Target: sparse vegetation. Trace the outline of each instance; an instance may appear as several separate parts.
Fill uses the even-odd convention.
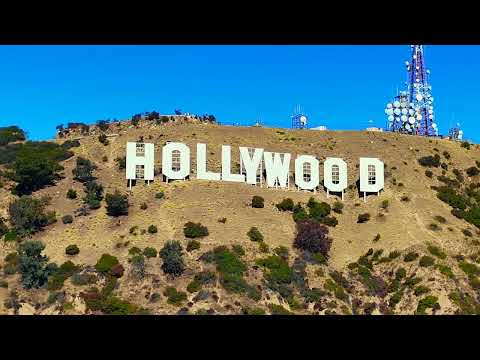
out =
[[[77,245],[70,245],[66,247],[65,251],[66,255],[74,256],[75,255],[79,254],[80,250]]]
[[[252,197],[251,206],[254,208],[264,208],[264,201],[263,197],[258,196],[254,196]]]
[[[276,206],[279,210],[284,211],[293,211],[294,205],[294,203],[292,199],[291,198],[287,198],[283,200],[278,204],[276,204]]]
[[[251,227],[249,231],[248,230],[247,235],[251,241],[260,242],[262,242],[264,238],[260,231],[255,227]]]
[[[184,226],[184,233],[185,237],[190,238],[195,238],[208,236],[209,234],[207,227],[204,226],[199,223],[187,222]]]
[[[359,214],[357,219],[357,223],[364,223],[369,221],[370,219],[370,215],[369,213],[365,213],[363,214]]]
[[[124,215],[128,215],[128,209],[129,205],[127,196],[122,194],[117,190],[112,194],[108,194],[104,197],[107,204],[107,214],[110,216],[116,217]]]

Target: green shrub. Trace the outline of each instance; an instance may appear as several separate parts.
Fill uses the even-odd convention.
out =
[[[259,243],[259,248],[260,252],[264,253],[268,253],[269,251],[269,247],[265,242],[261,241]]]
[[[236,244],[232,246],[232,249],[235,254],[239,256],[243,256],[245,255],[245,251],[241,245],[237,244]]]
[[[467,229],[463,229],[462,232],[466,237],[472,237],[473,235],[471,231]]]
[[[426,309],[430,308],[434,309],[435,308],[439,308],[438,299],[436,296],[426,296],[426,297],[420,300],[417,307],[416,314],[419,315],[424,315],[426,310]]]
[[[264,259],[260,259],[256,261],[257,265],[264,267],[270,270],[268,274],[265,276],[266,280],[270,282],[275,284],[282,283],[288,284],[292,282],[293,278],[293,271],[285,260],[278,256],[271,256]]]
[[[440,156],[437,154],[433,155],[435,156],[428,156],[418,159],[418,161],[421,166],[428,167],[439,167],[440,165]]]
[[[403,260],[406,262],[411,262],[416,260],[419,256],[417,253],[413,252],[410,252],[405,255]]]
[[[333,206],[332,210],[336,213],[338,214],[342,214],[343,212],[344,204],[338,201],[336,201]]]
[[[433,218],[440,223],[444,224],[448,221],[443,217],[438,215]]]
[[[287,198],[283,200],[278,204],[276,204],[276,206],[279,210],[284,211],[293,211],[294,205],[294,203],[292,199],[291,198]]]
[[[406,270],[404,268],[400,268],[396,271],[395,275],[395,279],[397,280],[400,280],[406,277]]]
[[[300,203],[299,203],[293,207],[293,220],[296,222],[302,221],[308,218],[308,214],[307,213]]]
[[[102,133],[102,134],[99,135],[98,140],[101,143],[105,146],[109,145],[109,141],[106,135]]]
[[[435,267],[444,275],[452,279],[455,279],[455,276],[450,267],[446,265],[440,264],[435,265]]]
[[[425,173],[426,176],[430,178],[434,177],[433,176],[433,172],[429,170],[426,170]]]
[[[155,196],[156,199],[160,199],[164,198],[164,192],[162,191],[160,191],[156,193]]]
[[[369,221],[370,219],[370,214],[368,213],[364,213],[366,214],[359,214],[357,219],[357,223],[364,223]]]
[[[469,263],[465,261],[461,261],[459,264],[460,269],[466,274],[470,276],[475,275],[480,275],[480,268],[479,268],[474,264]]]
[[[272,315],[292,315],[294,314],[287,310],[283,307],[283,306],[275,304],[269,304],[268,306]]]
[[[466,168],[466,172],[469,177],[472,177],[477,175],[480,174],[480,170],[476,167],[471,167],[467,169]]]
[[[157,250],[151,247],[146,247],[143,251],[143,255],[148,258],[153,258],[157,257]]]
[[[16,231],[12,229],[5,233],[4,240],[5,242],[9,242],[18,241],[20,240]]]
[[[428,267],[433,266],[435,262],[433,258],[429,256],[424,256],[420,259],[419,264],[422,267]]]
[[[446,259],[447,255],[439,248],[437,246],[429,245],[427,248],[430,253],[435,256],[441,259]]]
[[[49,220],[48,216],[45,212],[45,204],[39,199],[27,196],[23,196],[16,200],[9,205],[9,209],[10,221],[17,234],[21,236],[33,234],[49,224]]]
[[[41,254],[45,247],[43,243],[39,241],[28,241],[21,244],[19,251],[20,260],[19,265],[19,270],[22,276],[22,286],[27,289],[34,288],[39,288],[46,284],[49,276],[56,270],[47,264],[48,258],[42,255]]]
[[[196,292],[200,290],[202,286],[201,287],[201,283],[195,280],[194,280],[190,282],[187,287],[187,291],[190,293],[192,293]]]
[[[82,286],[90,284],[93,284],[97,282],[97,277],[93,274],[86,274],[78,273],[72,275],[71,280],[72,284],[76,286]]]
[[[70,188],[67,192],[66,197],[69,199],[76,199],[77,197],[77,192],[75,190],[71,189]]]
[[[419,296],[427,293],[431,291],[430,290],[429,288],[425,286],[420,285],[415,288],[414,293],[417,296]]]
[[[66,247],[65,252],[68,255],[72,255],[70,256],[77,255],[80,251],[77,245],[70,245]]]
[[[101,273],[108,273],[113,267],[119,263],[118,259],[114,256],[107,254],[103,254],[99,260],[97,262],[95,266],[96,270]]]
[[[69,224],[73,222],[73,217],[70,215],[66,215],[62,217],[62,223],[65,224]]]
[[[7,289],[8,287],[8,282],[6,281],[0,281],[0,288],[4,288]]]
[[[200,249],[201,245],[199,241],[193,239],[188,241],[186,250],[189,252]]]
[[[287,247],[283,246],[279,246],[273,250],[274,253],[284,259],[288,259],[289,255],[289,250]]]
[[[130,248],[128,252],[130,256],[131,255],[137,255],[142,254],[142,250],[140,248],[133,246],[135,247]]]
[[[327,260],[325,256],[321,253],[314,253],[312,257],[317,263],[322,265],[327,264]]]
[[[161,267],[165,274],[174,276],[178,276],[182,274],[185,269],[185,265],[183,259],[182,247],[178,241],[167,241],[163,248],[161,249],[160,253],[163,263]]]
[[[118,168],[120,170],[122,170],[126,168],[126,156],[122,157],[118,157],[114,160],[117,162]]]
[[[85,183],[92,181],[93,181],[94,177],[93,176],[93,171],[97,169],[96,165],[95,165],[89,160],[82,157],[77,157],[76,162],[76,166],[72,171],[72,173],[74,177],[74,179],[80,182]]]
[[[117,217],[123,215],[128,215],[128,209],[129,205],[128,200],[126,195],[122,195],[117,189],[113,194],[106,194],[105,198],[107,205],[107,214],[110,216]]]
[[[150,225],[148,228],[148,233],[153,234],[157,233],[158,231],[157,227],[154,225]]]
[[[401,255],[400,251],[396,250],[394,250],[389,253],[389,257],[390,259],[394,259],[400,256]]]
[[[307,206],[309,209],[309,217],[310,217],[318,221],[322,222],[322,220],[330,214],[331,210],[331,208],[329,204],[325,202],[318,202],[312,197],[310,197],[309,202],[308,200]]]
[[[199,273],[198,273],[194,276],[194,280],[198,282],[202,285],[213,284],[216,280],[216,274],[210,271],[203,271]]]
[[[145,210],[148,209],[148,206],[145,202],[141,204],[140,208],[141,210]]]
[[[164,292],[163,294],[168,298],[167,302],[170,304],[177,306],[181,306],[182,303],[187,300],[187,295],[185,292],[177,291],[177,289],[173,287],[167,287]]]
[[[467,148],[465,149],[470,150],[470,143],[466,141],[465,141],[461,143],[461,147],[463,148]]]
[[[264,198],[259,196],[254,196],[252,197],[251,206],[254,208],[264,208]]]
[[[260,231],[259,231],[257,227],[251,227],[249,231],[248,230],[247,235],[251,241],[262,242],[264,238]]]
[[[199,223],[187,222],[184,226],[184,233],[185,237],[190,238],[204,237],[209,235],[209,233],[207,227],[202,225]]]
[[[26,140],[26,136],[24,131],[22,129],[17,126],[10,126],[6,127],[0,127],[0,146],[4,146],[8,144],[13,142],[22,141]]]

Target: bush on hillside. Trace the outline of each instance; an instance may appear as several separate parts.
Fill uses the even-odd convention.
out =
[[[260,242],[262,242],[264,238],[260,231],[259,231],[257,227],[251,227],[249,231],[248,230],[247,235],[251,241]]]
[[[106,135],[102,133],[102,134],[99,135],[98,140],[101,143],[105,146],[109,145],[109,141]]]
[[[77,245],[70,245],[66,247],[65,252],[68,255],[73,256],[79,254],[80,250]]]
[[[293,211],[294,205],[294,203],[292,199],[290,198],[286,198],[276,205],[277,208],[282,211]]]
[[[147,233],[154,234],[158,232],[158,228],[154,225],[150,225],[147,230],[149,232]]]
[[[294,247],[301,250],[308,251],[312,253],[320,253],[326,258],[328,258],[329,253],[332,242],[332,239],[328,237],[328,228],[311,219],[301,221],[297,222],[297,231],[294,242]]]
[[[117,258],[114,256],[107,254],[103,254],[100,259],[96,262],[95,268],[98,272],[103,273],[108,273],[113,267],[119,263]]]
[[[143,251],[143,255],[148,258],[153,258],[157,257],[157,250],[154,248],[150,247],[146,247]]]
[[[9,205],[9,209],[10,221],[17,234],[21,236],[32,234],[40,230],[44,227],[49,224],[49,220],[48,216],[44,211],[45,204],[39,199],[27,196],[23,196],[16,200]]]
[[[184,233],[185,237],[189,238],[193,238],[204,237],[209,235],[208,228],[204,226],[199,223],[187,222],[184,226]]]
[[[117,190],[112,194],[108,194],[104,197],[107,204],[107,214],[110,216],[116,217],[124,215],[128,215],[128,209],[129,205],[127,195],[123,195]]]
[[[469,177],[472,177],[477,175],[480,174],[480,170],[476,167],[471,167],[467,169],[466,168],[466,172]]]
[[[47,265],[48,257],[41,255],[41,254],[45,247],[43,243],[39,241],[27,241],[20,246],[19,253],[19,270],[22,277],[21,281],[23,287],[27,289],[34,288],[40,288],[46,284],[49,276],[53,273],[54,269],[53,267]]]
[[[200,249],[201,244],[200,243],[199,241],[195,240],[191,239],[193,240],[189,240],[189,241],[186,248],[187,252],[189,252]]]
[[[359,214],[357,219],[357,223],[364,223],[369,221],[370,219],[370,215],[369,213],[365,213],[363,214]]]
[[[69,199],[76,199],[77,197],[77,192],[75,190],[71,189],[70,188],[67,192],[66,197]]]
[[[254,208],[264,208],[264,198],[259,196],[254,196],[252,197],[251,206]]]
[[[118,168],[119,170],[123,170],[126,169],[126,156],[123,157],[119,157],[114,160],[117,162]]]
[[[73,217],[70,215],[66,215],[62,217],[62,223],[64,224],[68,224],[73,223]]]
[[[433,155],[435,156],[426,156],[419,159],[418,160],[418,161],[421,166],[428,167],[439,167],[440,165],[440,156],[437,154]]]
[[[17,126],[10,126],[6,127],[0,127],[0,146],[4,146],[8,144],[13,142],[22,141],[26,140],[25,132]]]
[[[93,175],[93,171],[97,169],[96,165],[95,165],[89,160],[82,157],[77,157],[76,161],[76,165],[72,172],[74,179],[80,182],[84,183],[92,181],[94,179]]]

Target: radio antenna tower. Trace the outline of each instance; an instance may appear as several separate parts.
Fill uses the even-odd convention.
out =
[[[388,104],[385,112],[388,118],[387,130],[423,136],[438,136],[438,127],[434,120],[433,101],[431,94],[432,87],[429,82],[430,71],[426,69],[424,55],[424,50],[422,45],[411,45],[412,53],[412,57],[411,62],[406,61],[407,73],[407,91],[402,91],[395,97],[393,102]]]
[[[433,100],[431,93],[432,88],[429,81],[430,70],[426,69],[423,45],[411,45],[412,53],[411,63],[406,62],[408,75],[408,91],[410,103],[413,103],[416,111],[416,118],[418,121],[417,134],[423,136],[433,136],[438,135],[438,129],[437,125],[434,121]]]
[[[307,117],[304,113],[302,108],[300,105],[296,105],[298,106],[295,106],[294,111],[292,118],[292,128],[295,129],[303,129],[307,128],[307,122],[308,118]]]

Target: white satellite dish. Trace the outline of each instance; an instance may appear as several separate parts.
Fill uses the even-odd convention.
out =
[[[402,122],[406,122],[408,119],[409,118],[405,115],[402,115],[401,118]]]
[[[402,109],[402,111],[401,111],[403,115],[407,115],[408,114],[408,110],[406,109]]]
[[[423,118],[421,114],[418,114],[416,118],[418,119],[416,120],[422,120]]]
[[[400,102],[396,101],[393,103],[393,105],[395,108],[399,108],[400,106]]]
[[[408,115],[414,115],[414,110],[413,109],[409,109],[408,113],[410,114]]]
[[[410,130],[410,125],[408,124],[406,124],[405,127],[406,130]]]
[[[433,104],[434,101],[434,98],[432,97],[431,96],[430,100]]]
[[[402,121],[401,120],[399,117],[395,117],[395,121],[398,122]]]
[[[437,124],[436,123],[432,123],[432,128],[436,129],[437,128]]]
[[[401,114],[401,110],[397,108],[394,110],[395,115],[400,115]]]
[[[393,107],[392,103],[388,103],[387,106],[388,109],[391,109]]]
[[[388,121],[393,122],[394,118],[394,117],[395,116],[391,115],[389,116],[388,117]]]
[[[431,113],[429,116],[429,119],[433,119],[434,117]]]
[[[301,116],[300,118],[300,122],[303,126],[304,125],[307,123],[307,117],[305,116]]]
[[[420,101],[424,98],[423,97],[421,94],[417,94],[416,97],[417,100]]]
[[[393,115],[394,112],[393,109],[387,109],[387,115]]]
[[[405,64],[407,67],[409,65],[409,61],[406,61]]]
[[[411,125],[413,125],[415,123],[415,119],[412,117],[411,116],[408,120]]]
[[[433,114],[433,110],[431,109],[428,110],[429,114]]]

